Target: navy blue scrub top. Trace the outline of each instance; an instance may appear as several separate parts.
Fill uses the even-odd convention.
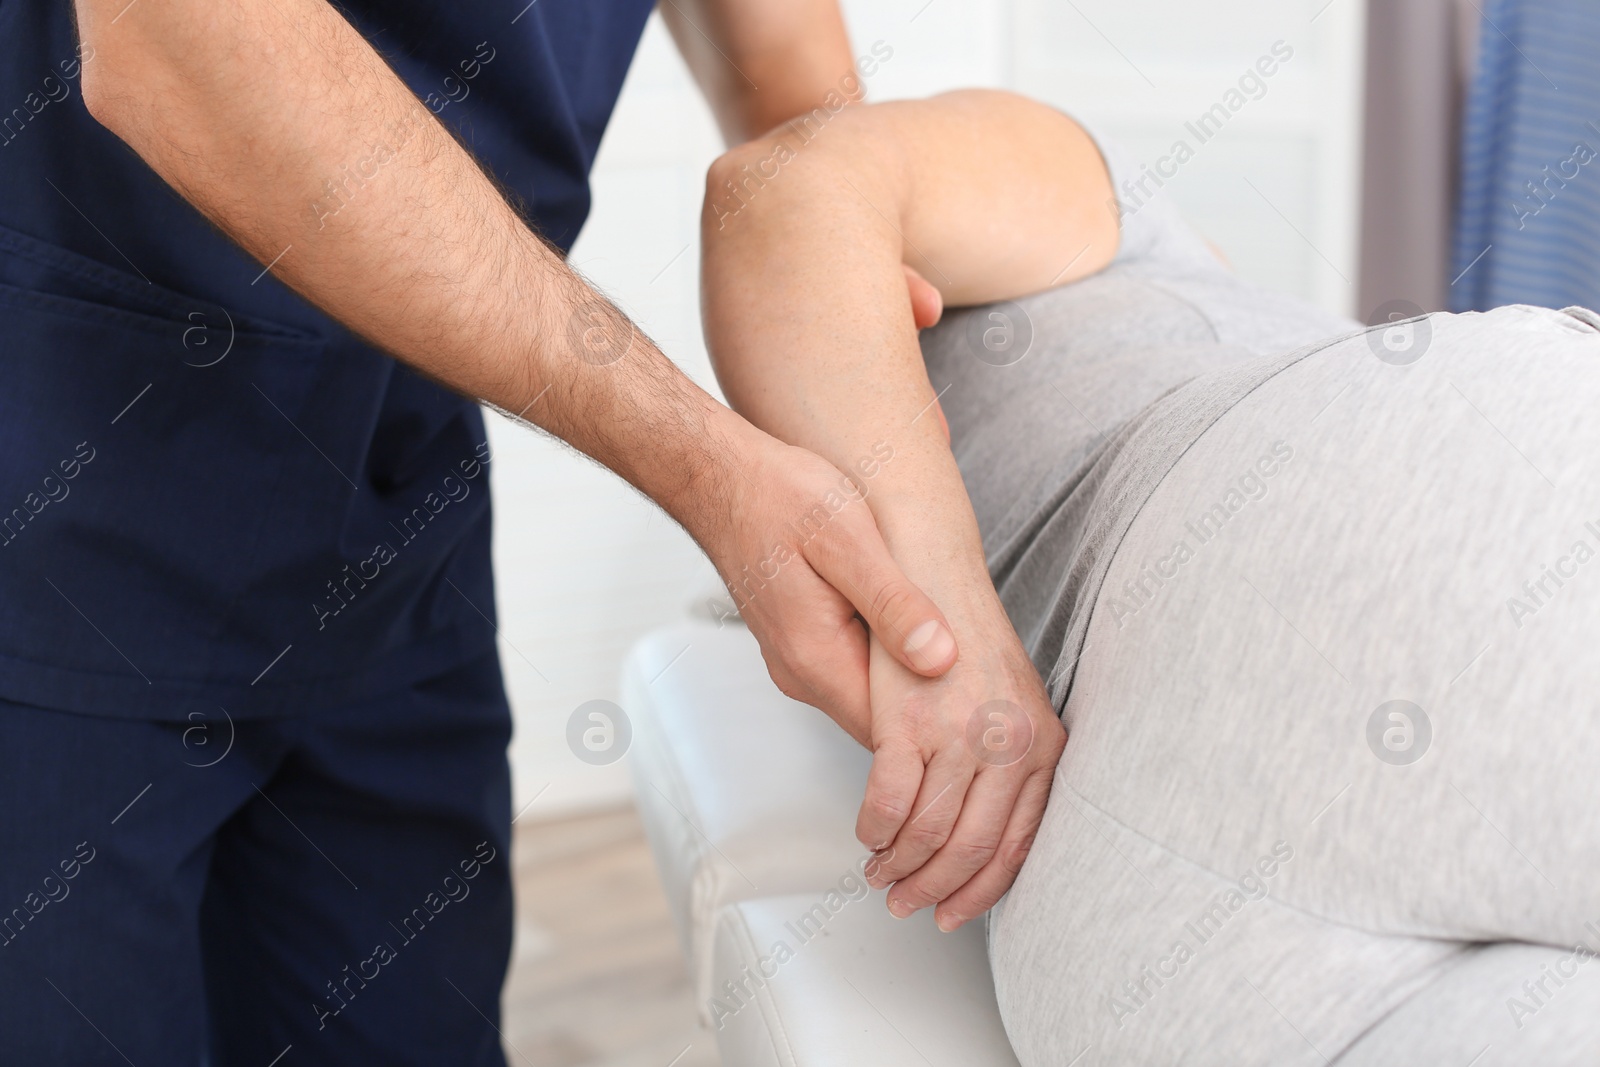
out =
[[[423,379],[359,340],[277,281],[212,227],[84,109],[79,84],[93,53],[79,48],[68,0],[2,0],[0,25],[0,698],[96,714],[179,720],[224,706],[233,717],[295,713],[361,698],[435,674],[494,647],[487,444],[477,406]],[[654,0],[346,0],[341,8],[440,120],[452,126],[538,229],[566,250],[589,210],[588,171]],[[361,182],[341,173],[321,209],[359,201]],[[351,171],[374,172],[357,154]]]

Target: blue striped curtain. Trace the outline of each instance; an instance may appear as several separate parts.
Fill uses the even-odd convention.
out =
[[[1480,27],[1479,60],[1468,95],[1462,143],[1461,183],[1452,253],[1451,307],[1455,311],[1482,310],[1514,302],[1558,308],[1574,305],[1600,308],[1600,0],[1486,0]]]

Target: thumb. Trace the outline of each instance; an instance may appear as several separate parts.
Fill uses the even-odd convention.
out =
[[[911,266],[902,264],[907,283],[914,322],[918,330],[928,329],[937,324],[942,316],[943,298],[940,291]]]
[[[840,543],[830,537],[811,562],[816,572],[849,600],[887,651],[899,662],[921,676],[932,677],[942,676],[957,660],[957,647],[951,628],[933,602],[903,574],[880,537],[875,524],[870,524],[867,531],[850,543]]]

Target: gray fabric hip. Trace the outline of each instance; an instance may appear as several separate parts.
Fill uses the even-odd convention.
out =
[[[1119,422],[1103,422],[1081,446],[1072,484],[1043,488],[1051,471],[985,472],[995,453],[968,447],[962,467],[970,484],[1006,483],[1006,493],[973,493],[998,583],[1060,706],[1071,737],[1033,854],[990,927],[1000,1004],[1023,1063],[1257,1063],[1392,1062],[1401,1052],[1496,1062],[1592,1062],[1600,1047],[1600,969],[1583,966],[1600,947],[1600,838],[1587,825],[1600,803],[1600,660],[1591,647],[1600,623],[1600,336],[1593,313],[1513,307],[1343,335],[1275,358],[1222,357]],[[990,397],[950,420],[991,441],[1018,400]]]

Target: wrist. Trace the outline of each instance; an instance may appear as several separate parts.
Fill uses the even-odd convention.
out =
[[[941,439],[917,455],[897,452],[892,465],[900,469],[886,472],[867,499],[892,557],[908,577],[935,601],[958,627],[966,617],[989,615],[997,604],[979,529],[954,459]]]
[[[733,539],[732,524],[737,514],[736,499],[744,482],[750,480],[753,461],[773,440],[728,408],[707,396],[702,421],[703,432],[676,449],[661,449],[655,453],[651,470],[639,486],[685,529],[715,563],[723,559]]]

